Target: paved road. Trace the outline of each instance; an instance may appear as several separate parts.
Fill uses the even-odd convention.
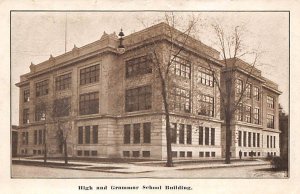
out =
[[[172,169],[168,170],[134,174],[134,173],[125,174],[123,173],[117,173],[99,172],[79,170],[65,169],[54,168],[33,166],[17,165],[12,165],[12,176],[16,178],[76,178],[112,178],[116,177],[123,178],[145,177],[160,178],[286,178],[286,172],[275,172],[267,170],[270,166],[269,165],[257,166],[234,167],[222,168],[201,169],[197,170],[176,170]]]

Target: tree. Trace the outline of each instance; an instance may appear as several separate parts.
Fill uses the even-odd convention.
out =
[[[49,100],[42,97],[37,99],[36,112],[36,120],[40,120],[44,122],[45,129],[44,130],[44,163],[48,162],[47,161],[48,155],[48,146],[49,142],[47,141],[51,138],[49,132],[53,130],[55,133],[54,137],[57,141],[61,152],[64,152],[64,156],[65,164],[69,163],[68,162],[67,146],[68,138],[72,128],[72,117],[70,116],[71,104],[70,97],[56,99],[52,102],[47,101]]]
[[[149,53],[151,57],[152,61],[152,67],[156,77],[154,78],[158,80],[160,87],[161,99],[163,103],[163,112],[165,116],[166,134],[167,158],[166,167],[173,167],[172,152],[172,143],[171,139],[172,135],[170,125],[170,91],[175,84],[173,74],[174,63],[184,51],[187,44],[191,44],[191,35],[196,29],[197,18],[193,15],[191,15],[190,20],[185,23],[186,25],[182,31],[175,29],[180,27],[179,23],[184,23],[175,15],[171,12],[172,13],[165,13],[163,20],[164,26],[163,24],[162,35],[158,36],[154,33],[147,36],[146,41],[150,44],[144,44],[147,45],[143,47],[145,53]],[[147,26],[143,23],[145,28]]]
[[[222,60],[224,66],[222,69],[221,80],[215,75],[213,70],[211,66],[210,67],[213,73],[214,80],[217,86],[220,93],[220,98],[222,106],[221,111],[224,121],[226,137],[225,146],[225,163],[230,164],[230,154],[232,139],[232,131],[231,127],[235,118],[234,117],[236,111],[241,111],[243,112],[248,111],[243,108],[243,103],[247,100],[246,96],[246,92],[249,87],[248,81],[251,76],[255,75],[256,71],[257,62],[260,55],[258,51],[253,50],[249,52],[244,42],[243,36],[245,31],[244,27],[238,26],[234,27],[231,32],[226,31],[222,25],[218,24],[213,24],[212,26],[216,36],[216,44],[220,52]],[[239,68],[243,69],[246,80],[246,86],[240,87],[238,83],[239,79],[241,79],[241,75],[237,73]],[[252,63],[247,63],[241,62],[240,58],[247,57],[245,56],[252,58]]]

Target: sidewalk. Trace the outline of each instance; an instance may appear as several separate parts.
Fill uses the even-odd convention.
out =
[[[251,160],[233,160],[231,164],[224,164],[224,160],[208,161],[174,161],[174,167],[164,167],[164,161],[156,161],[121,163],[106,163],[78,161],[69,161],[68,165],[64,165],[64,161],[60,160],[48,160],[47,167],[57,168],[72,169],[81,170],[102,172],[117,173],[124,173],[128,174],[133,173],[144,173],[156,171],[181,170],[193,170],[197,169],[218,168],[235,167],[248,166],[267,165],[271,163],[260,159],[255,159]],[[13,159],[13,164],[18,164],[44,166],[43,160],[41,159],[20,158],[18,159]]]

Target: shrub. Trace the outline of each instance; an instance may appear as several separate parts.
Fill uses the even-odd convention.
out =
[[[271,161],[271,165],[274,170],[287,170],[288,164],[287,160],[283,159],[285,158],[279,157],[273,157]]]

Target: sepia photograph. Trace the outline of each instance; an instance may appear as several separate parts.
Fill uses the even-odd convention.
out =
[[[65,179],[69,178],[80,179],[92,178],[97,179],[151,178],[168,179],[290,179],[289,127],[290,95],[290,11],[284,11],[130,11],[33,11],[10,11],[11,103],[11,179]],[[190,190],[189,186],[179,185],[165,185],[166,190]],[[146,190],[160,190],[159,186],[138,186]],[[78,190],[89,190],[89,187],[82,186]],[[122,189],[137,190],[134,186]],[[113,190],[123,186],[116,185]]]

